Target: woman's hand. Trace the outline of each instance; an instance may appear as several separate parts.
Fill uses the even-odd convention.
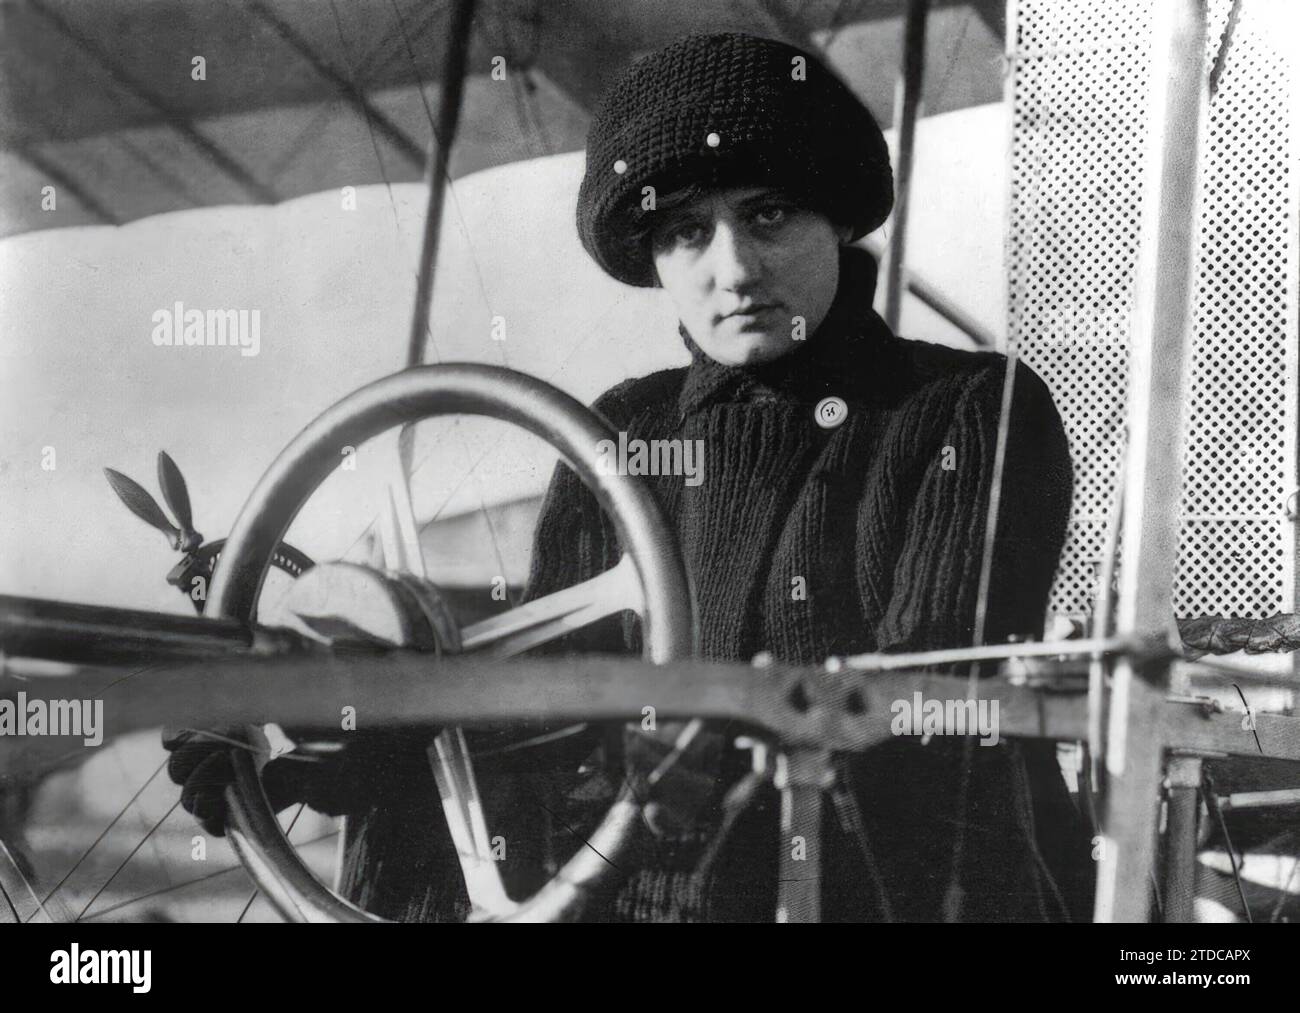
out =
[[[359,813],[393,790],[409,790],[412,778],[428,771],[423,746],[433,733],[362,731],[348,732],[335,753],[306,755],[293,752],[270,760],[262,770],[262,785],[273,810],[278,812],[299,801],[321,814],[334,816]],[[181,805],[198,819],[206,832],[215,836],[225,836],[227,817],[225,791],[235,780],[231,751],[244,747],[238,730],[211,730],[163,730],[163,745],[170,753],[168,775],[181,789]],[[301,739],[322,737],[301,731],[294,737]]]

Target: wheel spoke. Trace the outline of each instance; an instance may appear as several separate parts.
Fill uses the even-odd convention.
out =
[[[235,872],[248,872],[246,868],[241,862],[203,875],[186,880],[120,901],[110,906],[101,908],[94,913],[86,916],[82,921],[91,921],[99,919],[128,906],[161,896],[173,893],[188,887],[204,883]],[[297,847],[302,848],[333,838],[338,835],[337,829],[300,843]]]
[[[436,738],[428,754],[451,836],[456,848],[470,902],[476,914],[498,915],[507,913],[515,907],[507,896],[492,854],[485,816],[464,734],[458,727],[442,731]],[[386,455],[387,497],[378,524],[385,566],[423,578],[427,576],[406,474],[399,445],[393,444],[392,453]]]
[[[249,912],[254,902],[261,892],[256,886],[247,901],[242,908],[236,920],[236,924],[241,924]],[[286,839],[288,839],[306,807],[305,803],[300,803],[285,832]]]
[[[419,540],[418,529],[409,487],[409,478],[404,472],[399,445],[393,434],[385,434],[375,442],[383,441],[375,450],[382,455],[382,472],[386,480],[386,493],[377,524],[384,566],[391,570],[405,572],[426,578],[427,573]]]
[[[507,896],[494,858],[485,816],[463,731],[458,727],[439,733],[429,751],[431,766],[474,915],[500,916],[510,913],[517,906]]]
[[[79,921],[84,917],[97,899],[112,883],[139,850],[151,838],[153,834],[171,815],[181,804],[179,798],[160,819],[156,821],[145,835],[131,850],[114,871],[89,900],[73,921]]]
[[[625,557],[614,568],[590,580],[463,629],[461,635],[461,652],[479,652],[496,657],[510,657],[627,608],[641,609],[640,589],[631,560]],[[430,764],[473,912],[471,918],[507,916],[519,907],[507,896],[496,861],[466,739],[461,728],[449,728],[438,734],[428,752]],[[386,470],[389,486],[385,504],[377,523],[385,567],[425,577],[426,573],[407,477],[399,454],[394,453]]]
[[[235,864],[198,877],[186,880],[117,902],[107,907],[103,907],[79,920],[83,922],[93,921],[103,918],[112,913],[132,905],[177,892],[188,887],[204,883],[235,872],[248,872],[242,864]]]
[[[20,924],[21,918],[17,909],[5,888],[2,881],[0,881],[0,894],[5,902],[4,908],[0,908],[0,921],[10,924]]]
[[[8,903],[6,907],[0,910],[0,918],[7,912],[11,910],[15,924],[35,918],[37,914],[44,914],[49,923],[55,920],[40,899],[31,882],[4,841],[0,838],[0,891]],[[33,902],[33,910],[29,918],[25,919],[19,910],[15,899],[25,892]]]
[[[644,602],[631,558],[625,555],[615,566],[593,578],[466,627],[462,631],[462,653],[498,658],[511,657],[606,617],[627,610],[641,613]]]
[[[113,818],[63,876],[46,894],[39,910],[44,910],[44,905],[50,903],[64,885],[129,810],[149,786],[166,767],[169,759],[165,758],[155,770],[118,811]],[[68,920],[76,920],[68,911]]]

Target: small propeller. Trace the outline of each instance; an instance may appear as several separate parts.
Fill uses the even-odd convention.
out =
[[[202,544],[202,537],[193,528],[191,506],[186,483],[178,467],[165,451],[160,451],[158,455],[158,476],[164,499],[180,526],[178,548],[188,553]]]
[[[161,508],[147,491],[132,479],[113,469],[105,467],[104,473],[114,491],[130,511],[150,525],[167,535],[175,548],[179,548],[181,543],[181,531],[169,522]]]
[[[160,451],[157,460],[158,478],[164,500],[179,524],[173,524],[149,492],[129,477],[111,468],[104,468],[105,476],[117,496],[132,513],[167,536],[172,547],[183,553],[181,560],[173,566],[166,580],[188,597],[197,613],[203,614],[206,596],[194,594],[195,580],[201,577],[205,582],[211,578],[216,561],[225,543],[224,538],[205,545],[201,534],[194,529],[191,503],[187,486],[179,467],[165,451]],[[281,542],[277,546],[270,565],[296,578],[315,565],[309,557],[289,544]]]
[[[114,491],[130,511],[150,525],[168,536],[173,548],[189,554],[202,544],[202,536],[193,529],[191,507],[187,487],[179,468],[165,452],[159,452],[158,473],[165,500],[179,522],[179,527],[172,524],[152,496],[139,484],[125,475],[111,468],[104,468],[105,475]]]

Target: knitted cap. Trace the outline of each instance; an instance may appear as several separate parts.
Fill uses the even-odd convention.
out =
[[[682,186],[775,185],[837,224],[850,226],[855,240],[883,224],[893,204],[893,184],[887,144],[872,114],[832,71],[810,54],[782,42],[736,33],[688,36],[634,63],[602,99],[587,136],[586,170],[578,198],[578,230],[584,247],[608,274],[631,285],[652,286],[654,279],[649,249],[631,241],[645,186],[654,186],[657,199]]]

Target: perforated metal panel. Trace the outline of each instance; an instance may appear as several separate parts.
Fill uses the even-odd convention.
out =
[[[1211,75],[1231,22],[1211,104],[1203,159],[1187,447],[1183,465],[1182,526],[1174,605],[1179,616],[1218,614],[1260,617],[1294,609],[1294,525],[1286,516],[1286,499],[1296,485],[1297,345],[1297,136],[1294,17],[1282,0],[1217,0],[1209,6],[1206,75]],[[1052,611],[1077,615],[1090,613],[1116,496],[1116,474],[1123,455],[1129,348],[1144,185],[1151,155],[1147,138],[1153,0],[1013,0],[1009,6],[1010,101],[1013,115],[1009,236],[1009,341],[1050,386],[1069,432],[1077,482],[1069,538],[1052,594]]]

